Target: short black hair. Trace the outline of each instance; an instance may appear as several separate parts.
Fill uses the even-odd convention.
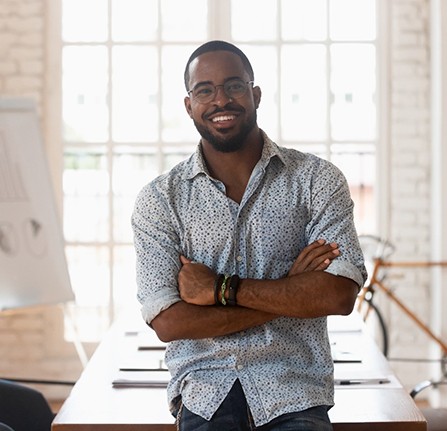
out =
[[[186,90],[189,91],[189,78],[190,80],[189,67],[190,63],[196,58],[201,55],[208,52],[221,51],[228,51],[233,53],[237,55],[241,58],[243,65],[248,74],[249,74],[250,80],[254,81],[254,74],[253,69],[249,60],[245,54],[239,48],[232,44],[225,41],[219,40],[214,40],[205,43],[200,46],[192,53],[187,62],[184,73],[184,81]]]

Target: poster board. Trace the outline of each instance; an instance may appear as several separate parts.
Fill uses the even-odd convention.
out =
[[[0,310],[37,305],[66,302],[74,299],[65,256],[63,233],[58,215],[46,157],[44,151],[40,127],[34,103],[28,99],[8,99],[0,98]]]

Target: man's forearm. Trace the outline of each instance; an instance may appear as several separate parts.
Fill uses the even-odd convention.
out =
[[[213,306],[202,306],[190,304],[181,301],[174,304],[170,307],[159,314],[150,324],[156,332],[161,341],[167,342],[179,339],[199,339],[226,335],[237,332],[257,326],[279,317],[274,314],[247,308],[241,306],[235,307]]]
[[[323,271],[313,271],[275,280],[259,280],[251,279],[241,280],[237,295],[238,305],[257,310],[284,316],[304,318],[312,318],[335,314],[349,314],[352,310],[359,288],[355,282],[347,278],[330,274]]]

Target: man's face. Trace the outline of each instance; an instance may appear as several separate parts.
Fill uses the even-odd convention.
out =
[[[243,97],[231,99],[224,91],[222,85],[230,79],[238,78],[245,82],[251,81],[240,58],[235,54],[225,51],[217,51],[203,54],[196,58],[190,65],[190,77],[189,86],[190,90],[204,83],[219,85],[214,99],[206,103],[200,103],[191,95],[185,98],[185,106],[196,127],[203,139],[212,145],[215,150],[223,152],[232,152],[242,148],[246,137],[256,125],[256,110],[259,104],[261,94],[259,87],[254,88],[250,85]]]

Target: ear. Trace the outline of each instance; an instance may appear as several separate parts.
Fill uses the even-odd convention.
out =
[[[256,110],[259,106],[261,100],[262,92],[259,86],[256,86],[252,89],[254,101],[255,106]]]
[[[184,99],[184,104],[187,112],[190,118],[192,118],[192,114],[191,101],[190,97],[186,96]]]

